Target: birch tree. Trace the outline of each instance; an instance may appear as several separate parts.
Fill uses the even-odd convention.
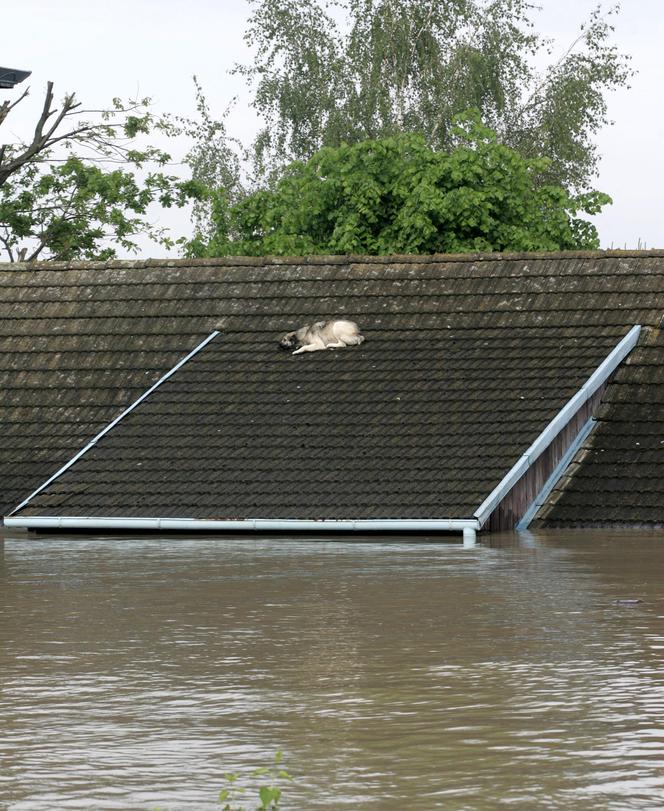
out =
[[[258,177],[277,171],[293,160],[305,160],[322,147],[392,136],[404,132],[420,133],[432,149],[450,149],[454,116],[467,109],[477,109],[485,124],[497,132],[500,141],[527,156],[546,155],[550,161],[544,181],[557,183],[576,191],[588,188],[596,171],[598,157],[594,137],[607,122],[607,94],[629,82],[629,60],[611,41],[613,8],[604,13],[597,7],[568,48],[556,58],[553,43],[535,31],[536,7],[526,0],[250,0],[252,10],[245,37],[255,56],[250,64],[236,67],[253,88],[253,104],[265,122],[253,147]]]

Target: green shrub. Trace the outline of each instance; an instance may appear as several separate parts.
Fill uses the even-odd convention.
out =
[[[272,187],[257,190],[230,206],[220,191],[214,198],[215,237],[207,244],[195,239],[188,246],[191,255],[208,255],[416,254],[507,251],[548,251],[566,249],[593,249],[599,246],[598,234],[593,224],[576,216],[580,212],[595,214],[611,199],[598,191],[572,197],[563,187],[542,182],[549,161],[544,158],[525,159],[516,151],[498,142],[496,134],[482,124],[476,112],[457,117],[455,125],[455,147],[451,152],[433,151],[421,135],[409,134],[319,150],[308,162],[293,162]]]

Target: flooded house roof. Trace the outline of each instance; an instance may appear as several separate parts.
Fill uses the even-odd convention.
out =
[[[597,416],[596,426],[539,513],[547,523],[664,523],[664,510],[651,495],[664,487],[664,407],[658,407],[664,351],[658,334],[664,307],[664,252],[398,257],[336,257],[52,264],[0,266],[2,380],[0,478],[4,513],[9,513],[215,330],[220,332],[18,512],[17,516],[122,516],[232,520],[255,519],[351,520],[471,518],[501,483],[635,325],[642,327],[639,345],[610,380],[583,401],[584,412],[553,453],[548,446],[540,455],[546,462],[503,511],[518,519],[590,417]],[[306,323],[335,316],[356,319],[367,339],[363,346],[297,356],[278,351],[279,335]]]

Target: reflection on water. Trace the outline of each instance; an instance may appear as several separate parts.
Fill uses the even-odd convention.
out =
[[[283,539],[35,537],[5,531],[0,561],[0,808],[15,811],[62,809],[214,809],[224,771],[247,771],[268,762],[279,747],[298,780],[285,794],[285,808],[402,811],[445,809],[654,809],[664,806],[664,596],[662,589],[664,533],[558,533],[503,536],[469,550],[450,543],[350,543]],[[644,601],[628,607],[613,601],[630,598]]]

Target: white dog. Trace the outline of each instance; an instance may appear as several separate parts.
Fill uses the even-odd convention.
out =
[[[288,333],[282,337],[279,343],[281,348],[285,350],[295,349],[292,354],[296,354],[344,347],[361,344],[365,339],[360,333],[359,326],[355,322],[340,319],[317,322],[312,325],[306,325],[296,331]]]

